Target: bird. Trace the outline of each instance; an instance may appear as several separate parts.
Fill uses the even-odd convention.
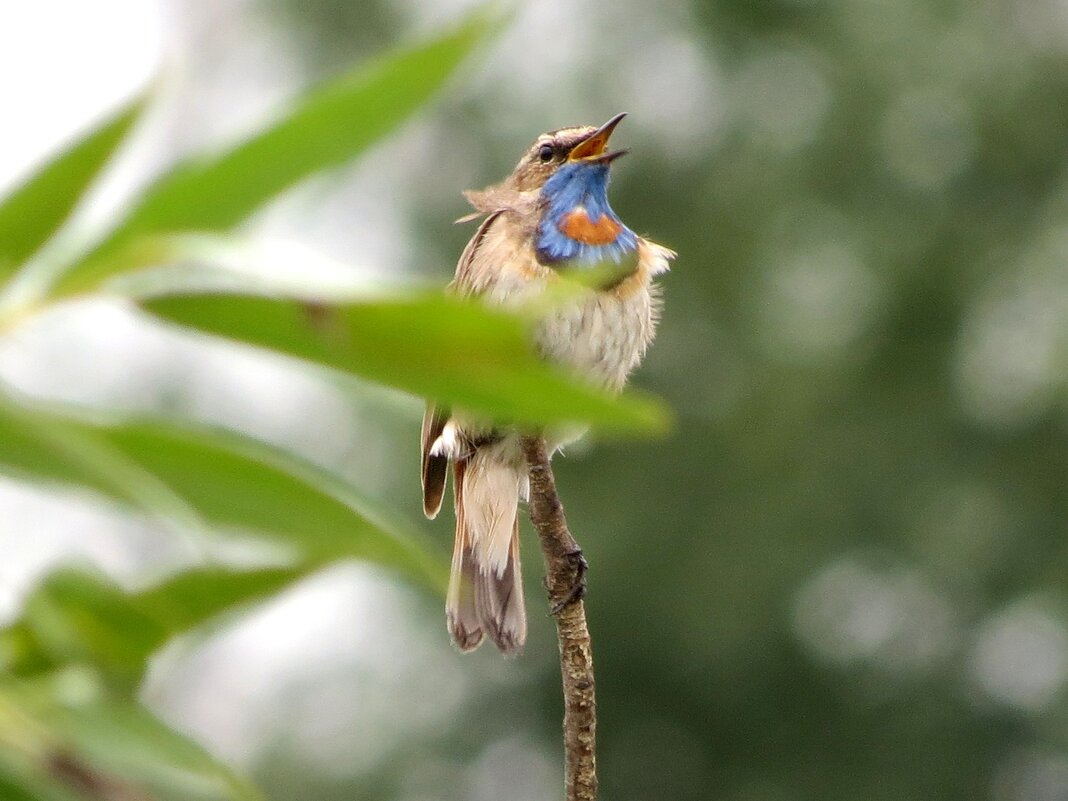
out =
[[[541,359],[569,370],[610,393],[619,393],[653,341],[660,314],[660,292],[653,278],[666,270],[676,253],[633,232],[608,204],[609,168],[627,150],[608,150],[609,138],[626,113],[618,114],[599,126],[566,127],[538,135],[503,183],[463,193],[475,211],[457,222],[482,221],[461,254],[449,292],[499,308],[520,309],[545,298],[570,277],[576,277],[579,289],[539,308],[532,341]],[[425,516],[433,520],[441,509],[450,463],[452,467],[455,516],[455,539],[446,604],[446,623],[453,642],[463,652],[475,650],[487,636],[505,656],[522,650],[527,631],[519,546],[519,503],[529,498],[529,480],[518,428],[500,425],[463,411],[428,403],[421,430],[421,478]],[[550,454],[584,434],[584,429],[566,426],[544,431]]]

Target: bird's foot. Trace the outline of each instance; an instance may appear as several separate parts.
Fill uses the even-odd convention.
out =
[[[586,576],[589,566],[583,555],[581,549],[577,548],[564,555],[572,566],[573,576],[572,584],[564,596],[553,604],[551,608],[551,614],[555,616],[568,606],[584,598],[587,590]]]

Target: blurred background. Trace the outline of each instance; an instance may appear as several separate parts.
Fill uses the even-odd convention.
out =
[[[614,168],[613,205],[629,225],[680,252],[664,284],[666,303],[660,336],[634,383],[667,398],[678,418],[666,439],[587,441],[557,460],[557,476],[573,528],[592,565],[588,606],[599,682],[601,777],[604,801],[752,801],[974,799],[1045,801],[1068,799],[1068,271],[1068,5],[1060,0],[794,0],[586,4],[547,0],[519,6],[504,31],[416,121],[354,165],[301,184],[243,228],[244,257],[260,266],[294,261],[376,280],[446,282],[471,229],[451,223],[467,211],[459,191],[500,180],[538,132],[630,112],[616,138],[633,153]],[[554,631],[540,593],[540,558],[528,527],[524,545],[532,633],[524,656],[505,662],[490,647],[466,657],[449,648],[439,598],[363,563],[341,563],[205,635],[174,640],[155,658],[141,698],[164,719],[258,781],[272,801],[378,799],[394,801],[531,801],[559,796],[561,703]],[[435,31],[470,6],[463,2],[296,0],[44,0],[0,8],[0,71],[5,105],[0,187],[6,189],[57,147],[154,79],[161,95],[139,135],[78,218],[85,231],[115,212],[132,191],[177,156],[229,142],[266,120],[298,90],[394,43]],[[356,401],[319,377],[244,351],[182,340],[116,304],[95,301],[45,316],[0,340],[0,376],[33,396],[134,409],[164,408],[255,434],[338,471],[420,527],[423,544],[446,560],[452,521],[421,522],[417,465],[419,400],[381,390]],[[0,615],[10,620],[37,579],[58,562],[91,562],[129,586],[145,586],[187,557],[168,531],[86,495],[0,481]]]

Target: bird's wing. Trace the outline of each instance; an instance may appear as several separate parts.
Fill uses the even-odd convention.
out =
[[[427,405],[423,419],[421,435],[421,479],[423,494],[424,514],[432,520],[439,512],[442,504],[448,468],[448,458],[444,454],[432,455],[431,448],[442,432],[449,416],[449,410],[439,408],[432,403]]]
[[[448,457],[444,454],[432,454],[431,449],[443,430],[450,416],[450,410],[430,403],[425,408],[421,433],[421,476],[424,510],[427,517],[433,519],[441,509],[448,470]],[[476,264],[476,256],[488,232],[502,212],[498,211],[492,213],[482,222],[462,253],[457,265],[455,277],[448,290],[463,296],[478,295],[484,288],[484,281],[479,278],[481,271]]]
[[[470,296],[479,294],[485,287],[485,279],[479,274],[485,271],[479,269],[484,260],[475,258],[481,255],[480,250],[494,224],[501,218],[503,211],[499,210],[487,215],[465,247],[457,264],[454,280],[449,287],[450,291],[463,296]]]

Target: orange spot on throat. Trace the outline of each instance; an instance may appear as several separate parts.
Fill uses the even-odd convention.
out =
[[[606,214],[602,214],[595,223],[591,220],[586,209],[579,206],[562,217],[558,225],[559,230],[565,235],[572,239],[586,244],[597,245],[610,244],[614,242],[622,229],[621,225]]]

